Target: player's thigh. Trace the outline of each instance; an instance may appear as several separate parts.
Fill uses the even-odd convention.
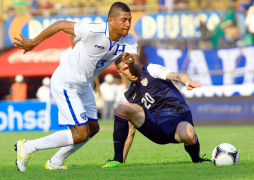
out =
[[[89,123],[90,132],[90,136],[92,136],[96,134],[99,130],[98,118],[97,114],[97,108],[95,100],[94,95],[90,86],[86,87],[88,88],[85,88],[84,92],[81,93],[80,97],[84,107],[86,110],[87,115]]]
[[[70,126],[74,127],[76,123],[78,126],[85,125],[88,123],[88,119],[86,113],[86,111],[81,100],[79,96],[78,97],[77,89],[69,89],[63,85],[59,84],[51,83],[51,89],[53,98],[54,98],[59,110],[59,124],[62,125]]]
[[[94,95],[90,86],[89,86],[85,88],[83,92],[81,92],[79,96],[82,102],[84,108],[85,108],[87,115],[89,121],[98,121],[97,108],[95,100]]]
[[[193,125],[186,121],[181,121],[177,126],[175,134],[175,137],[176,141],[181,142],[188,143],[192,143],[190,142],[195,141],[195,131]]]
[[[145,120],[145,113],[142,107],[136,104],[132,103],[123,102],[118,105],[116,113],[127,118],[136,128],[138,128],[142,126]]]

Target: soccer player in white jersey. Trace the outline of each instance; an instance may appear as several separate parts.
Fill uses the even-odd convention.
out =
[[[59,109],[59,125],[64,126],[68,126],[69,130],[63,130],[42,138],[34,140],[19,140],[16,145],[17,153],[17,166],[20,171],[26,171],[27,164],[32,154],[39,150],[62,147],[53,157],[46,162],[46,169],[52,170],[63,169],[67,169],[64,160],[81,147],[93,137],[99,130],[96,105],[89,83],[107,67],[121,56],[129,67],[134,76],[140,76],[140,71],[139,58],[137,54],[137,41],[133,35],[127,34],[131,26],[131,13],[129,7],[125,4],[121,2],[116,2],[111,7],[108,16],[108,22],[99,24],[91,23],[78,23],[66,21],[58,21],[53,24],[40,33],[36,38],[30,39],[25,38],[20,34],[21,38],[15,38],[15,46],[19,48],[24,49],[24,53],[30,51],[44,40],[61,31],[71,35],[75,35],[79,40],[74,48],[69,55],[68,60],[61,63],[54,73],[51,79],[51,87],[52,95]]]

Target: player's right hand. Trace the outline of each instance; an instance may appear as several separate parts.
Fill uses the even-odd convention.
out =
[[[129,65],[127,66],[131,66],[135,64],[135,60],[132,54],[130,54],[126,52],[122,53],[122,55],[123,63]]]
[[[16,37],[14,37],[15,41],[14,42],[15,47],[22,49],[24,49],[23,55],[24,54],[29,51],[30,51],[35,47],[36,47],[37,44],[34,43],[32,39],[24,38],[22,34],[20,34],[21,39]]]

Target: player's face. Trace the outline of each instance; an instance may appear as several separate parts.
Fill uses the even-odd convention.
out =
[[[131,25],[131,13],[129,12],[123,12],[121,11],[118,16],[116,16],[113,20],[113,24],[114,28],[117,32],[119,35],[123,35],[123,36],[127,35],[130,29]]]
[[[128,65],[123,63],[124,62],[120,62],[119,65],[119,70],[117,70],[120,75],[125,77],[129,80],[133,82],[136,82],[138,79],[138,77],[134,76],[130,73]]]

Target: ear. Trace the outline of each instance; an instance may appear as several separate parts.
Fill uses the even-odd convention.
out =
[[[108,22],[111,26],[112,24],[114,19],[112,17],[108,17]]]
[[[121,76],[123,76],[120,70],[117,69],[118,74]]]

